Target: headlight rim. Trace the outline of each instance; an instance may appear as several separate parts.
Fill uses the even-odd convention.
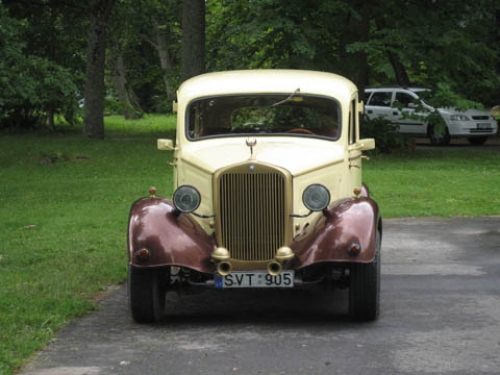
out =
[[[302,201],[305,207],[311,211],[314,212],[319,212],[324,210],[328,207],[330,203],[331,197],[330,191],[323,185],[318,183],[315,183],[308,186],[307,186],[302,195]],[[326,193],[322,200],[324,202],[320,205],[312,205],[308,203],[311,203],[307,201],[307,197],[308,193],[312,189],[318,188],[319,187],[321,192]]]
[[[201,203],[201,195],[199,191],[195,187],[191,185],[186,184],[178,187],[175,191],[172,197],[172,201],[176,210],[182,213],[191,213],[197,210]],[[191,190],[189,191],[195,194],[197,200],[194,205],[191,205],[188,209],[184,206],[179,204],[180,199],[179,195],[186,189]]]

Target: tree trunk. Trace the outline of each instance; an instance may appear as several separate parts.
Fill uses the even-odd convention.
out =
[[[405,87],[407,87],[411,86],[411,84],[405,68],[397,56],[388,49],[386,50],[390,62],[393,68],[398,85]]]
[[[51,133],[55,132],[55,119],[54,121],[55,112],[53,107],[50,107],[48,111],[48,122],[49,132]]]
[[[500,5],[495,11],[496,29],[495,27],[497,37],[496,38],[497,41],[500,40]],[[500,59],[497,60],[496,69],[497,72],[500,76]],[[500,100],[500,99],[497,99],[497,101]],[[497,50],[498,52],[498,47]]]
[[[92,10],[92,18],[89,30],[86,73],[86,80],[84,96],[84,117],[83,132],[84,136],[91,138],[104,138],[104,123],[103,119],[104,113],[104,100],[105,88],[104,83],[105,55],[107,39],[107,34],[108,22],[114,2],[114,0],[97,0],[93,3]]]
[[[369,10],[369,5],[363,0],[351,0],[349,4],[352,8],[357,10],[359,16],[355,17],[352,13],[347,14],[346,22],[340,40],[340,56],[343,63],[339,68],[340,73],[352,80],[357,86],[362,94],[365,86],[368,82],[368,65],[367,54],[363,51],[359,51],[355,53],[349,53],[346,47],[355,42],[365,42],[369,40],[370,23]]]
[[[126,75],[126,67],[120,47],[118,45],[116,51],[116,56],[112,56],[112,60],[114,68],[114,74],[112,78],[114,87],[118,96],[119,101],[123,104],[123,116],[127,119],[135,119],[140,118],[142,111],[138,98],[132,88],[128,87],[128,83]]]
[[[164,27],[162,27],[158,24],[156,24],[156,37],[157,41],[156,46],[158,53],[163,74],[165,90],[168,98],[172,98],[175,94],[175,90],[171,86],[170,82],[169,77],[172,71],[172,63],[168,47],[168,38],[167,40],[168,30]]]
[[[146,35],[141,35],[142,38],[157,51],[161,66],[163,74],[163,78],[165,90],[168,99],[173,99],[175,96],[175,89],[171,86],[170,78],[173,72],[173,65],[169,49],[168,38],[168,34],[170,30],[168,29],[168,25],[161,24],[157,19],[153,21],[154,24],[156,37],[154,41]]]
[[[205,0],[182,0],[182,51],[181,74],[182,81],[205,72]]]

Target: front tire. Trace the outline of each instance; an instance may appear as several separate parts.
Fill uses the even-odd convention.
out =
[[[428,130],[427,134],[430,141],[432,145],[441,146],[448,145],[450,142],[450,135],[447,127],[446,127],[442,130],[437,130],[434,125],[429,124],[428,126]]]
[[[142,269],[129,266],[128,279],[128,285],[129,301],[132,317],[138,323],[151,323],[159,321],[164,315],[166,292],[166,285],[167,279],[166,275],[162,273],[162,269]]]
[[[349,315],[353,320],[362,321],[371,321],[377,319],[379,315],[380,295],[380,278],[381,258],[380,254],[381,242],[381,237],[379,232],[377,232],[375,255],[374,260],[368,264],[353,264],[350,266],[349,283]]]

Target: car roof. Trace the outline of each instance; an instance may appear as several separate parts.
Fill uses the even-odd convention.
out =
[[[395,86],[381,86],[379,87],[371,87],[365,88],[366,92],[385,91],[405,90],[409,91],[416,92],[430,91],[430,89],[422,87],[415,87]]]
[[[178,100],[185,102],[196,98],[223,95],[272,93],[292,93],[299,89],[301,94],[313,94],[334,97],[341,101],[349,101],[353,93],[357,92],[357,87],[347,78],[331,73],[301,70],[260,69],[262,70],[242,70],[208,73],[193,77],[182,84],[178,91]]]

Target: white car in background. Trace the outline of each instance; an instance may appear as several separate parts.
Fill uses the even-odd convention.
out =
[[[399,132],[406,135],[420,137],[428,137],[432,144],[441,145],[449,144],[451,138],[466,137],[470,143],[475,145],[484,144],[488,138],[497,135],[498,125],[494,117],[486,112],[474,109],[462,111],[452,108],[437,108],[438,112],[444,121],[445,127],[434,124],[430,115],[437,110],[425,102],[424,98],[431,90],[422,88],[383,87],[379,88],[365,88],[365,113],[370,119],[383,118],[394,124],[399,126]]]

